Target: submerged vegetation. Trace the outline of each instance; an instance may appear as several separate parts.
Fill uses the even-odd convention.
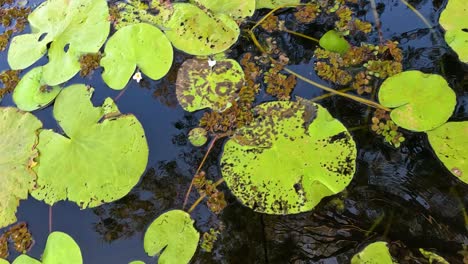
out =
[[[193,0],[185,3],[165,1],[127,1],[110,4],[104,0],[65,1],[46,0],[28,15],[31,33],[14,36],[9,44],[8,63],[12,69],[0,73],[1,95],[13,92],[12,98],[17,107],[0,107],[1,156],[0,187],[0,228],[15,223],[17,206],[29,195],[52,206],[59,201],[68,200],[83,208],[96,207],[125,197],[139,181],[147,166],[149,150],[143,126],[135,115],[121,113],[116,104],[132,77],[138,84],[147,78],[158,80],[176,71],[174,92],[180,106],[187,112],[204,111],[186,137],[194,147],[206,146],[206,151],[185,194],[182,207],[161,214],[149,225],[144,236],[143,247],[148,256],[158,256],[159,263],[189,263],[199,246],[206,252],[212,252],[224,228],[212,228],[200,235],[190,214],[202,201],[215,216],[228,206],[226,190],[252,211],[273,215],[287,215],[311,211],[330,195],[343,194],[355,175],[358,150],[350,130],[317,101],[335,95],[369,106],[366,125],[395,149],[405,144],[407,135],[424,132],[437,157],[462,185],[468,183],[467,150],[468,121],[448,122],[456,106],[456,94],[442,76],[404,69],[404,55],[398,41],[383,39],[378,21],[379,44],[362,42],[372,31],[372,25],[356,17],[357,0],[323,0],[304,4],[296,0],[268,1],[264,0],[218,1]],[[13,263],[58,263],[65,254],[69,263],[82,263],[81,249],[66,233],[54,232],[49,235],[41,262],[26,255],[34,241],[24,223],[0,236],[0,260],[8,257],[8,241],[12,241],[16,250],[22,253]],[[278,34],[285,34],[312,42],[313,70],[327,85],[317,83],[290,69],[291,60]],[[461,61],[466,63],[466,31],[447,12],[467,18],[467,10],[460,7],[463,0],[451,0],[440,20],[447,32],[445,38],[458,54]],[[29,8],[19,7],[12,1],[3,1],[0,13],[5,31],[0,37],[0,50],[7,46],[11,35],[24,29]],[[102,67],[102,80],[112,89],[123,90],[115,100],[108,98],[99,106],[93,106],[91,99],[94,89],[84,84],[63,85],[79,72],[82,77],[98,71]],[[353,263],[393,263],[387,242],[373,242],[349,259]],[[329,23],[317,35],[319,39],[289,29],[280,12],[288,12],[297,24],[304,28],[313,23]],[[62,131],[43,129],[40,121],[30,112],[47,106],[55,100],[52,113]],[[224,140],[219,166],[222,177],[215,180],[205,168],[207,157]],[[304,99],[293,95],[299,79],[329,93],[320,97]],[[239,41],[249,41],[250,48],[237,61],[229,50]],[[188,207],[193,188],[198,192],[198,199]],[[177,52],[188,53],[183,62],[177,61]],[[422,255],[437,259],[438,255],[422,250]],[[49,58],[45,65],[35,65],[45,55]],[[19,79],[20,71],[33,66]],[[261,96],[270,98],[259,104]],[[219,186],[226,182],[227,189]]]

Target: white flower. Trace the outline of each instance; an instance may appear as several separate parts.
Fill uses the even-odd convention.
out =
[[[138,71],[133,75],[132,79],[133,77],[134,81],[135,79],[138,84],[142,78],[142,75],[140,71]]]
[[[216,60],[211,60],[211,58],[208,59],[208,64],[211,68],[216,65]]]

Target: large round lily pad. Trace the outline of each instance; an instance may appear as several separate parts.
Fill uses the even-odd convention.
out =
[[[304,100],[297,102],[270,102],[259,105],[255,109],[257,116],[251,125],[239,129],[233,137],[225,143],[221,161],[221,167],[223,178],[232,192],[242,203],[258,212],[273,214],[290,214],[308,211],[318,204],[322,198],[335,194],[343,190],[351,181],[355,171],[356,146],[351,136],[344,126],[330,115],[327,110],[319,105]]]
[[[35,164],[33,159],[37,157],[38,152],[35,147],[38,141],[37,131],[42,127],[42,123],[33,115],[11,107],[4,108],[0,106],[0,151],[0,228],[16,222],[16,218],[15,214],[20,200],[27,199],[29,191],[33,189],[35,184],[36,175],[32,169]]]
[[[62,83],[70,79],[80,70],[79,57],[84,54],[89,53],[96,53],[104,43],[110,31],[110,25],[108,9],[106,0],[82,0],[78,1],[60,0],[47,0],[33,11],[28,18],[31,28],[32,33],[20,35],[13,38],[8,53],[8,63],[12,69],[23,69],[31,65],[44,55],[47,50],[47,45],[51,43],[48,54],[49,62],[44,66],[43,73],[43,78],[45,83],[52,86]]]
[[[162,25],[166,28],[165,33],[168,38],[176,48],[192,55],[209,55],[219,53],[225,51],[235,43],[240,33],[239,27],[235,21],[231,19],[228,15],[220,14],[215,15],[205,12],[193,4],[185,3],[173,3],[174,12],[167,22]]]
[[[44,107],[50,104],[62,89],[58,86],[49,87],[42,79],[43,67],[36,67],[31,70],[25,75],[21,79],[17,86],[15,88],[13,92],[13,100],[19,109],[26,111],[33,111]]]
[[[451,116],[456,104],[456,96],[453,90],[449,86],[447,82],[442,76],[434,74],[426,74],[415,70],[399,73],[386,79],[381,86],[378,95],[380,103],[385,106],[393,109],[390,115],[392,120],[399,126],[406,129],[414,131],[425,131],[433,129],[445,123]]]
[[[394,263],[391,256],[386,242],[374,242],[365,247],[362,251],[352,257],[351,264],[392,264]]]
[[[215,111],[222,111],[229,107],[236,97],[238,90],[242,87],[244,79],[244,74],[240,65],[234,60],[228,59],[217,61],[213,67],[209,65],[208,60],[194,59],[189,59],[183,63],[178,72],[176,84],[176,90],[177,98],[181,106],[187,111],[191,112],[209,107]]]
[[[225,14],[235,19],[238,19],[250,16],[252,16],[255,10],[255,6],[256,2],[255,0],[219,0],[215,1],[209,0],[193,0],[190,2],[194,2],[204,7],[217,14]]]
[[[199,240],[199,234],[193,225],[194,222],[188,213],[180,210],[172,210],[161,215],[151,223],[146,232],[144,238],[144,250],[151,256],[159,255],[158,263],[175,264],[189,263],[197,248]]]
[[[445,40],[454,51],[458,54],[459,58],[462,62],[468,63],[468,8],[466,0],[449,0],[446,7],[442,13],[439,19],[439,23],[446,31],[445,36]]]
[[[468,120],[463,122],[448,122],[437,128],[426,132],[428,136],[429,141],[437,156],[447,168],[454,175],[464,182],[468,184],[468,141]]]
[[[173,57],[173,52],[172,45],[161,30],[148,24],[140,23],[139,24],[129,25],[118,30],[108,41],[105,48],[105,55],[101,60],[101,64],[105,69],[102,76],[104,81],[113,89],[123,89],[135,71],[137,65],[145,75],[154,80],[160,79],[166,75],[172,65]]]
[[[93,90],[83,85],[73,85],[63,90],[56,99],[53,112],[55,118],[66,135],[57,134],[51,130],[44,130],[40,133],[38,148],[40,153],[39,164],[35,169],[38,175],[37,188],[31,194],[36,198],[50,204],[67,199],[77,203],[83,208],[97,206],[103,203],[116,200],[126,195],[137,182],[146,167],[148,156],[148,148],[143,128],[135,116],[128,114],[124,115],[119,112],[112,99],[107,98],[101,107],[94,107],[90,100]]]

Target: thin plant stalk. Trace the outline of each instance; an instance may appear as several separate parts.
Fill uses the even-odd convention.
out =
[[[190,214],[196,207],[196,206],[201,203],[206,196],[207,196],[205,192],[204,194],[201,195],[188,210],[187,212]],[[216,187],[225,181],[223,180],[225,179],[221,178],[219,180],[214,183],[215,188]]]
[[[376,5],[375,0],[370,0],[371,6],[372,11],[376,25],[376,28],[378,32],[379,40],[380,44],[383,44],[384,40],[383,38],[383,34],[381,28],[381,22],[378,14]]]

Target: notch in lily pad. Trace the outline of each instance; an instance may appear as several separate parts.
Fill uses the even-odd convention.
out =
[[[346,53],[349,50],[350,46],[347,40],[338,32],[334,30],[330,30],[324,34],[320,39],[319,41],[319,45],[326,50],[342,54]]]
[[[379,90],[378,97],[381,104],[386,107],[393,108],[390,114],[391,119],[399,126],[406,129],[419,132],[431,130],[445,123],[449,119],[453,112],[456,104],[456,95],[442,76],[435,74],[428,74],[415,70],[401,72],[386,79],[382,84]]]
[[[119,90],[124,88],[134,73],[137,66],[146,75],[154,80],[160,79],[166,75],[172,65],[173,57],[173,52],[172,45],[161,30],[151,25],[143,23],[129,25],[118,30],[108,41],[105,48],[105,55],[101,60],[100,64],[105,69],[102,75],[103,79],[109,87]]]
[[[189,263],[197,248],[200,235],[193,225],[194,221],[187,212],[180,210],[172,210],[161,215],[152,222],[148,228],[144,236],[144,248],[149,256],[159,256],[158,263]]]

